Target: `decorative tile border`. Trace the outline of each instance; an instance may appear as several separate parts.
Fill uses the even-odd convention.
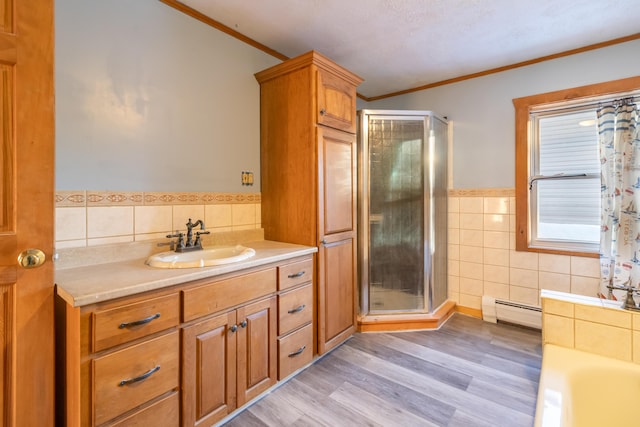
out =
[[[61,191],[56,191],[54,198],[55,207],[86,207],[86,191],[69,191],[63,190]]]
[[[87,191],[87,206],[136,206],[143,205],[143,192],[124,192],[102,191]]]
[[[448,197],[515,197],[515,188],[488,188],[484,189],[448,189]]]
[[[55,195],[55,207],[77,207],[100,206],[147,206],[170,205],[189,205],[238,204],[250,204],[261,203],[261,193],[229,193],[207,192],[132,192],[77,190],[56,190]]]

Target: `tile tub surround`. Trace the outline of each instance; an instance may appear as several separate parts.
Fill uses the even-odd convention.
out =
[[[185,224],[189,218],[204,220],[207,229],[213,233],[261,229],[261,193],[250,194],[240,193],[181,193],[96,191],[80,190],[78,191],[55,191],[55,244],[58,249],[93,246],[107,244],[137,242],[162,239],[169,233],[176,230],[186,230]]]
[[[633,311],[620,308],[621,302],[581,296],[560,292],[543,290],[541,294],[542,300],[543,344],[551,344],[630,362],[640,364],[640,312]]]
[[[461,309],[469,308],[471,314],[480,315],[482,294],[540,307],[540,289],[546,289],[588,296],[596,296],[599,283],[599,262],[597,258],[591,258],[515,251],[515,189],[466,189],[462,190],[449,190],[448,245],[448,277],[449,299],[455,301]]]

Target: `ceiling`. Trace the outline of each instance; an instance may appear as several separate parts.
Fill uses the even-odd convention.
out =
[[[365,99],[378,97],[537,59],[629,36],[640,37],[640,8],[635,0],[333,0],[179,0],[185,5],[245,36],[287,57],[293,57],[311,50],[316,50],[365,79],[357,90]]]

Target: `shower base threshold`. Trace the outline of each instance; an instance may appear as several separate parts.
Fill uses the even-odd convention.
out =
[[[449,317],[456,311],[456,302],[448,300],[432,313],[425,313],[407,314],[403,313],[395,314],[373,314],[359,315],[357,320],[359,332],[392,332],[399,331],[420,330],[437,329],[444,324]]]

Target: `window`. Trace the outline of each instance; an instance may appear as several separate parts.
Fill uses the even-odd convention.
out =
[[[585,256],[597,256],[600,236],[600,168],[596,112],[598,103],[627,96],[640,88],[640,76],[621,80],[517,99],[513,100],[516,110],[516,250],[569,254]]]
[[[600,172],[596,106],[591,103],[586,106],[548,110],[532,110],[530,114],[530,145],[529,210],[531,219],[530,246],[544,248],[570,249],[595,252],[598,250],[600,234]]]

